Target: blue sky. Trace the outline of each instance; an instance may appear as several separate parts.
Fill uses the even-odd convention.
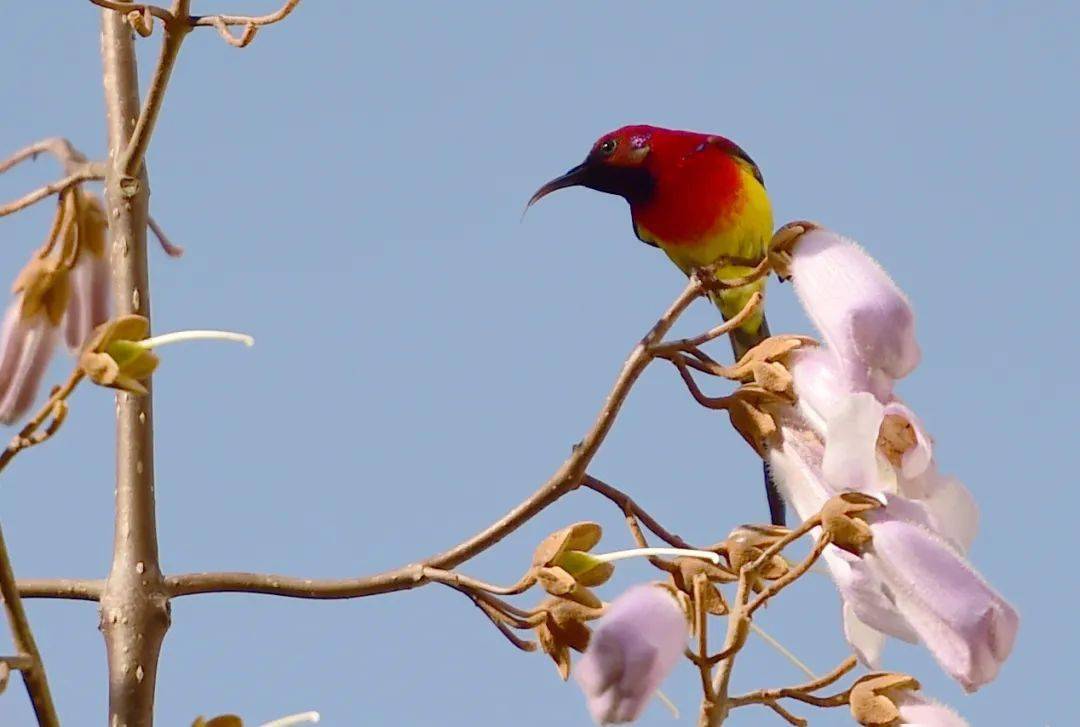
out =
[[[1068,462],[1078,396],[1068,365],[1077,358],[1072,203],[1078,166],[1075,29],[1080,17],[1073,5],[691,4],[322,3],[306,0],[287,22],[265,32],[245,51],[228,47],[211,31],[192,34],[179,62],[149,157],[154,215],[188,254],[179,262],[151,252],[155,329],[222,327],[252,333],[257,347],[204,344],[168,349],[157,376],[157,487],[163,567],[169,572],[243,568],[325,578],[367,574],[439,551],[494,520],[548,477],[587,428],[629,348],[684,284],[658,252],[634,240],[622,201],[582,191],[562,192],[520,219],[523,203],[539,184],[580,160],[595,137],[625,123],[644,122],[725,134],[747,149],[764,171],[779,222],[808,216],[856,238],[886,266],[916,304],[924,362],[899,388],[936,437],[939,462],[974,490],[983,513],[973,561],[1022,612],[1020,638],[997,683],[965,697],[920,649],[891,643],[885,665],[917,674],[927,692],[950,703],[975,724],[1065,724],[1069,719],[1076,580],[1067,569],[1078,497]],[[318,708],[327,724],[588,724],[581,697],[542,657],[513,652],[464,598],[430,586],[414,592],[348,602],[308,602],[237,594],[176,600],[157,687],[159,724],[187,724],[195,715],[235,711],[253,721]],[[766,518],[757,462],[722,416],[696,407],[668,367],[647,370],[591,471],[630,492],[662,521],[691,541],[714,542],[738,523]],[[87,388],[73,397],[71,417],[54,442],[20,456],[3,475],[0,511],[17,573],[27,577],[104,575],[112,545],[112,406],[110,393]],[[1,148],[10,151],[43,136],[66,135],[92,157],[104,153],[97,11],[76,3],[18,4],[6,10]],[[32,602],[29,611],[66,724],[100,724],[107,700],[104,649],[91,603]],[[820,672],[844,657],[837,597],[825,577],[805,578],[759,622]],[[630,543],[616,512],[599,498],[575,493],[465,569],[488,580],[515,580],[542,535],[575,519],[600,520],[612,548]],[[47,232],[49,204],[0,222],[0,273],[10,279]],[[735,689],[795,683],[800,674],[758,642],[736,668]],[[788,286],[772,286],[768,310],[774,331],[810,332]],[[57,176],[51,160],[0,176],[3,200]],[[692,723],[699,690],[692,669],[681,667],[664,687]],[[22,688],[11,688],[0,700],[0,723],[22,726],[32,719]],[[712,309],[699,304],[678,328],[688,334],[716,323]],[[653,573],[636,563],[623,568],[605,595]],[[149,72],[161,36],[139,42],[143,73]],[[802,712],[817,724],[848,724],[848,715]],[[671,716],[654,704],[641,724],[672,725]],[[770,723],[765,712],[746,712],[730,724]],[[268,2],[238,2],[223,9],[265,11]],[[71,361],[61,359],[49,379],[64,377]]]

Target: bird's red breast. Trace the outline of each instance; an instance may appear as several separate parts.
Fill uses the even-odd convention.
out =
[[[667,245],[694,245],[723,229],[726,221],[734,221],[742,208],[744,176],[736,159],[737,147],[722,137],[694,132],[671,130],[648,126],[634,126],[619,131],[632,141],[639,136],[651,149],[644,163],[656,181],[653,193],[645,201],[631,205],[631,211],[636,225]]]

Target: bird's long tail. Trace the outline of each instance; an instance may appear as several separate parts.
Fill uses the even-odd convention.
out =
[[[751,316],[738,328],[730,332],[729,336],[735,360],[739,360],[752,348],[771,335],[764,313]],[[784,501],[766,463],[763,463],[763,473],[770,518],[773,525],[786,525],[786,514]],[[734,290],[725,295],[712,297],[714,302],[720,310],[725,320],[738,313],[754,291],[759,290],[761,286],[746,286],[747,290],[741,289]]]

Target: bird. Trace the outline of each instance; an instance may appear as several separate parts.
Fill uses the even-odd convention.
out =
[[[686,275],[715,264],[716,279],[731,279],[747,275],[766,254],[773,231],[773,212],[760,168],[740,146],[723,136],[640,124],[624,126],[601,136],[592,146],[584,161],[540,187],[526,205],[526,210],[552,192],[577,185],[621,197],[628,202],[635,236],[643,242],[659,249]],[[729,334],[735,361],[770,335],[761,305]],[[708,294],[726,321],[740,312],[755,292],[764,292],[765,278],[746,285]],[[784,503],[766,466],[764,479],[772,524],[784,525],[786,517]]]

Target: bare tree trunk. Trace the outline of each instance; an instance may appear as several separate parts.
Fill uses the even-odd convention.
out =
[[[156,528],[151,394],[139,398],[127,393],[116,394],[117,441],[117,463],[114,549],[112,565],[101,599],[101,626],[108,654],[110,727],[144,727],[152,724],[156,671],[161,646],[170,622],[169,608],[159,564]],[[144,164],[129,173],[120,166],[139,113],[139,88],[132,32],[120,12],[102,12],[102,53],[109,148],[106,183],[106,207],[110,231],[116,314],[136,313],[149,318],[150,310],[146,251],[149,186]]]

